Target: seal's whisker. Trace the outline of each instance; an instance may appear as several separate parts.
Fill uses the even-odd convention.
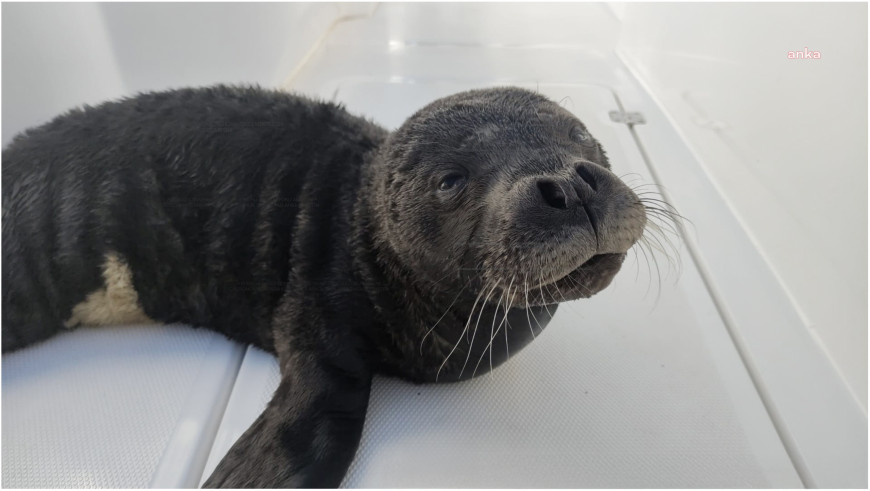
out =
[[[465,331],[466,342],[470,344],[469,334],[469,330]],[[469,321],[472,315],[473,316],[474,311],[473,308],[471,312],[469,315]],[[483,285],[482,287],[482,291],[486,290],[487,285]],[[480,271],[481,271],[485,270],[482,268],[482,261],[480,265],[481,266]]]
[[[643,255],[646,263],[648,267],[648,278],[649,280],[647,289],[644,295],[645,298],[649,293],[651,286],[651,280],[652,276],[650,260],[645,249],[646,242],[641,238],[636,244],[639,249]]]
[[[659,196],[658,193],[640,193],[638,196],[639,201],[645,208],[648,211],[656,212],[665,215],[676,224],[679,222],[686,222],[693,224],[691,220],[682,215],[668,202],[658,198],[645,197],[646,194],[651,194]]]
[[[552,297],[552,293],[546,292],[551,298],[549,299],[545,298],[544,295],[545,294],[543,285],[544,279],[539,261],[534,268],[538,270],[538,284],[543,286],[537,287],[538,292],[541,297],[541,305],[547,312],[547,314],[552,320],[553,316],[553,311],[551,311],[548,304],[552,303]],[[535,316],[535,321],[540,329],[538,332],[539,333],[545,329],[538,320],[538,316]]]
[[[653,183],[643,183],[643,184],[632,186],[631,189],[637,196],[654,196],[657,198],[651,198],[666,203],[667,203],[670,208],[670,203],[668,203],[664,200],[662,195],[660,191],[661,187],[657,184]]]
[[[669,264],[675,266],[673,259],[660,238],[661,237],[670,247],[670,249],[676,251],[674,245],[664,236],[660,227],[656,224],[652,223],[647,224],[652,226],[645,230],[642,239],[647,240],[649,245],[654,249],[664,255],[665,255],[668,260]],[[659,234],[654,233],[659,231]]]
[[[574,287],[579,289],[583,293],[590,297],[593,293],[584,285],[580,281],[573,277],[569,274],[563,278],[570,282],[571,282]],[[559,288],[557,282],[552,282],[552,284],[543,286],[548,289],[548,293],[554,300],[555,298],[550,289],[550,286],[551,285],[557,292],[562,299],[563,302],[568,302],[564,295]],[[541,270],[540,266],[538,269]]]
[[[445,365],[448,361],[450,357],[457,348],[461,340],[469,326],[475,308],[484,290],[483,288],[476,298],[471,311],[469,318],[464,327],[463,332],[461,332],[459,337],[451,350],[440,365],[435,378],[437,383],[441,371]]]
[[[486,354],[488,350],[491,346],[492,340],[494,336],[493,332],[495,328],[495,321],[497,317],[498,311],[503,299],[503,293],[500,297],[498,302],[493,313],[493,321],[491,327],[491,337],[489,342],[483,351],[472,374],[472,378],[476,373],[476,371],[482,359]],[[490,357],[491,359],[491,352]]]
[[[449,277],[455,275],[461,279],[462,273],[464,271],[482,271],[482,269],[476,268],[472,268],[458,267],[460,268],[450,269],[443,275],[434,282],[432,283],[432,287],[439,285],[443,281]],[[473,277],[465,281],[469,282]]]
[[[649,220],[643,234],[644,239],[648,237],[656,242],[658,250],[667,257],[669,266],[673,266],[677,273],[677,277],[681,275],[681,262],[678,260],[679,256],[679,250],[672,238],[680,239],[680,235],[676,231],[673,224],[669,220],[665,220],[657,216],[655,220]],[[678,240],[677,244],[682,244]],[[651,242],[649,245],[654,246]]]
[[[653,195],[660,196],[655,184],[643,183],[629,186],[634,194],[639,197],[649,195]]]
[[[506,324],[504,332],[505,336],[506,358],[510,358],[509,349],[508,334],[509,324],[507,320],[507,316],[510,309],[513,308],[512,296],[511,291],[509,285],[508,296],[508,301],[506,302],[505,319]],[[511,281],[511,286],[513,283],[514,277]]]
[[[668,223],[670,229],[674,235],[679,235],[679,222],[688,221],[676,212],[664,208],[660,208],[656,205],[652,205],[644,203],[641,201],[649,218],[654,217],[660,219],[665,223]]]
[[[508,339],[508,333],[507,324],[506,327],[504,331],[505,339],[506,359],[510,356],[509,352]],[[506,312],[505,316],[507,319],[507,313],[511,306],[506,304]],[[492,371],[492,366],[491,369]]]
[[[648,206],[651,206],[673,214],[682,219],[686,219],[677,212],[675,207],[661,197],[659,193],[652,191],[645,191],[647,192],[636,193],[637,199]]]
[[[651,220],[647,222],[647,226],[644,231],[643,236],[655,237],[661,247],[661,252],[665,254],[669,254],[668,251],[673,252],[674,256],[679,256],[679,251],[677,246],[673,240],[674,238],[679,239],[679,238],[670,233],[668,229],[656,221]],[[679,244],[682,242],[677,239],[677,243]]]
[[[539,262],[537,266],[539,273],[539,280],[540,278],[539,287],[542,293],[542,299],[545,293],[549,297],[548,301],[552,302],[556,299],[552,292],[549,285],[544,282],[543,277],[543,267],[542,262]]]
[[[658,190],[658,185],[653,183],[644,182],[644,183],[635,186],[631,186],[631,190],[638,196],[651,195],[661,196],[661,194]]]
[[[592,296],[593,294],[589,289],[578,280],[570,277],[567,278],[571,281],[573,286],[581,291],[581,293],[585,294],[587,298]],[[573,301],[566,301],[560,304],[561,308],[566,308],[570,310],[582,318],[582,314],[575,306]]]
[[[640,198],[640,203],[644,208],[647,214],[666,220],[673,226],[674,233],[678,233],[677,226],[677,222],[686,220],[676,212],[668,209],[658,203],[654,203]]]
[[[671,237],[680,241],[682,237],[676,224],[673,218],[656,210],[648,210],[647,217],[647,221],[645,225],[645,229],[650,229],[661,234],[663,238],[670,239]]]
[[[656,241],[660,242],[664,240],[663,248],[666,248],[665,254],[668,259],[669,268],[672,267],[675,272],[675,280],[682,276],[682,263],[679,252],[677,248],[669,238],[660,237],[656,237]],[[651,236],[655,238],[655,235]]]
[[[625,181],[625,178],[629,176],[637,176],[633,178],[636,179],[645,180],[643,179],[645,178],[638,173],[631,172],[623,174],[617,176],[619,179]]]
[[[561,298],[563,302],[567,301],[558,285],[558,282],[553,282],[552,285]],[[572,280],[574,279],[569,276],[571,275],[565,277],[570,281],[574,281]]]
[[[656,257],[656,251],[664,255],[668,262],[668,272],[672,267],[676,272],[678,278],[681,274],[681,263],[679,259],[679,250],[673,239],[677,240],[681,244],[680,224],[687,219],[678,213],[672,205],[663,199],[658,191],[648,190],[649,187],[660,188],[657,184],[645,183],[631,187],[638,198],[638,204],[643,207],[647,217],[647,222],[641,237],[637,243],[638,248],[645,259],[648,267],[649,279],[647,290],[645,296],[649,294],[652,283],[652,266],[656,268],[658,288],[657,302],[661,294],[661,268]],[[639,262],[639,254],[635,250],[635,255]],[[636,272],[639,277],[639,263]]]
[[[633,191],[640,199],[652,202],[656,202],[669,209],[676,210],[669,202],[665,200],[659,191],[655,190],[650,190],[646,189],[640,190],[647,185],[643,185],[633,188]]]
[[[661,273],[659,264],[656,257],[655,251],[651,251],[650,256],[653,260],[656,270],[657,284],[658,288],[657,290],[655,303],[657,304],[660,299],[662,287],[661,286]],[[646,238],[647,237],[642,237],[642,239],[648,246],[652,246]]]
[[[650,245],[648,237],[642,237],[639,239],[638,243],[641,247],[641,249],[644,253],[648,266],[648,287],[645,293],[645,297],[648,295],[651,289],[653,275],[651,269],[655,266],[658,272],[657,263],[654,251],[651,245]]]
[[[647,222],[648,227],[643,234],[655,236],[661,242],[663,241],[662,247],[664,250],[667,244],[667,249],[672,253],[674,257],[678,257],[680,249],[682,245],[682,237],[674,231],[671,225],[666,221],[662,222],[659,218]],[[667,250],[662,252],[668,254]]]
[[[658,303],[661,295],[661,272],[659,264],[657,260],[656,251],[656,247],[647,236],[642,236],[639,242],[649,253],[647,261],[649,265],[651,259],[652,264],[656,270],[656,276],[658,289],[657,289],[655,302]],[[649,293],[652,282],[652,275],[650,270],[650,275],[647,292],[645,294],[645,298]]]
[[[635,282],[639,279],[639,274],[640,270],[639,263],[640,265],[640,260],[636,250],[634,246],[633,245],[630,249],[633,255],[636,269],[636,273]]]
[[[461,268],[457,271],[450,271],[442,276],[432,283],[433,287],[438,285],[443,281],[449,277],[455,274],[461,274]]]
[[[532,326],[531,316],[529,312],[530,308],[529,304],[528,293],[529,288],[528,286],[527,275],[524,279],[524,285],[525,305],[526,303],[525,311],[527,318],[529,326],[533,339],[535,339],[536,335],[533,327]],[[543,329],[538,322],[537,316],[533,316],[535,317],[535,322],[538,323],[539,328]]]
[[[542,268],[539,263],[536,267],[539,274],[539,285],[538,289],[541,294],[541,299],[542,303],[546,305],[548,303],[548,299],[544,298],[545,291],[544,290],[546,287],[543,280],[543,275]],[[547,290],[546,294],[551,296],[550,292]]]
[[[492,364],[492,345],[493,341],[498,334],[502,327],[505,323],[507,318],[507,310],[506,310],[502,320],[498,325],[497,329],[495,325],[495,320],[498,316],[494,314],[493,323],[491,330],[491,337],[489,342],[487,346],[481,354],[476,365],[474,370],[472,376],[474,376],[482,360],[487,353],[489,353],[490,363],[490,372],[491,374],[493,369]],[[497,314],[497,311],[494,313]]]
[[[498,317],[498,311],[499,307],[504,299],[504,294],[502,291],[499,301],[493,314],[493,322],[491,326],[491,336],[489,341],[482,354],[481,355],[481,359],[488,351],[489,355],[489,360],[491,369],[490,374],[492,373],[492,343],[494,338],[498,331],[494,330],[495,326],[495,321]],[[476,373],[477,365],[473,374]],[[479,366],[480,361],[479,359],[478,364]]]
[[[653,181],[652,182],[647,180],[643,177],[640,178],[645,182],[637,187],[632,187],[632,190],[638,189],[644,187],[652,187],[656,189],[660,195],[660,190],[668,190],[668,187],[657,182]]]
[[[500,299],[493,314],[493,322],[491,328],[491,336],[489,342],[482,352],[472,374],[472,378],[475,374],[484,356],[489,352],[491,374],[492,372],[492,344],[500,329],[502,324],[507,317],[508,312],[506,299],[503,291]],[[503,320],[499,324],[498,329],[495,328],[495,321],[498,316],[498,309],[502,304],[502,300],[505,300],[504,308],[505,312]],[[512,278],[511,285],[513,284],[514,278]],[[510,285],[507,290],[510,291]]]
[[[573,278],[569,276],[567,279],[572,282],[572,285],[577,288],[583,293],[587,295],[587,297],[592,297],[593,293],[587,286],[582,284],[578,279]],[[570,305],[569,303],[565,305]]]
[[[565,298],[558,286],[554,283],[553,285],[554,287],[562,298],[562,302],[559,304],[564,308],[569,309],[577,315],[582,315],[575,307],[570,300]],[[573,287],[578,289],[580,292],[590,298],[593,294],[588,288],[588,287],[579,282],[580,281],[576,279],[569,276],[565,278],[572,283]]]
[[[496,288],[498,284],[497,280],[489,292],[481,305],[481,309],[478,315],[472,335],[471,340],[468,346],[466,358],[460,372],[459,377],[460,379],[463,374],[469,360],[473,345],[474,340],[476,336],[481,318],[484,310],[484,307],[490,296]]]
[[[552,313],[547,305],[549,303],[553,303],[555,297],[550,290],[548,285],[544,285],[543,282],[542,268],[539,263],[537,268],[539,272],[539,279],[541,286],[539,288],[544,306],[551,318],[552,317]],[[546,287],[546,293],[550,299],[544,298],[545,291],[544,290]]]
[[[423,354],[423,345],[426,339],[434,330],[441,321],[446,317],[450,310],[456,302],[470,282],[472,278],[469,278],[464,285],[459,291],[445,311],[442,315],[424,335],[420,343],[420,351],[421,357]]]
[[[489,352],[490,372],[491,374],[493,370],[492,358],[493,354],[493,341],[497,335],[499,330],[504,322],[506,322],[507,317],[509,312],[509,307],[508,305],[510,292],[515,278],[515,274],[511,280],[506,291],[503,291],[503,297],[504,303],[502,307],[505,313],[503,319],[499,324],[499,326],[493,334],[488,345]],[[497,306],[496,311],[497,315],[498,308]],[[504,331],[507,333],[507,330]]]

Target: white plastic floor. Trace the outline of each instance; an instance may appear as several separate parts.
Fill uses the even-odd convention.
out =
[[[341,102],[391,128],[432,99],[468,88],[509,84],[535,88],[577,113],[607,150],[615,171],[632,184],[658,183],[691,223],[682,237],[673,237],[680,256],[636,252],[610,288],[593,298],[563,305],[543,335],[494,373],[462,384],[416,386],[385,378],[376,378],[360,450],[343,484],[347,487],[718,487],[866,487],[866,415],[856,414],[812,340],[803,336],[788,298],[676,132],[608,47],[611,18],[605,8],[590,4],[583,24],[595,26],[581,45],[557,39],[576,20],[566,17],[542,40],[508,23],[487,24],[486,15],[468,16],[469,29],[459,26],[449,42],[426,30],[437,13],[396,4],[381,6],[370,18],[338,24],[287,87]],[[219,335],[182,326],[129,326],[75,331],[2,358],[2,486],[7,487],[192,487],[200,484],[265,405],[278,381],[277,363],[265,353],[228,342]],[[642,111],[647,123],[631,126],[610,120],[611,111]],[[775,339],[788,343],[788,357],[777,351]],[[523,25],[534,25],[536,18],[525,16]],[[793,365],[804,368],[785,375]]]

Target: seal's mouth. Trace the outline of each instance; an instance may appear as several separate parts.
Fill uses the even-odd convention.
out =
[[[543,305],[583,298],[587,298],[601,291],[609,285],[619,270],[626,256],[626,253],[605,253],[594,255],[572,271],[553,280],[542,283],[528,291],[527,305]]]
[[[607,264],[611,256],[617,256],[620,254],[611,254],[604,253],[600,254],[595,254],[577,267],[564,274],[558,275],[558,274],[551,278],[541,282],[537,287],[540,288],[556,284],[560,284],[568,279],[577,279],[573,277],[584,272],[588,273],[591,272],[596,271],[601,268],[601,266]]]
[[[595,254],[589,259],[580,265],[575,271],[584,268],[594,268],[598,264],[606,260],[606,256],[614,255],[612,254]]]

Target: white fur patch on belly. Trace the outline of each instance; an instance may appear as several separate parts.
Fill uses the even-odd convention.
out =
[[[84,301],[74,306],[71,317],[63,324],[69,328],[79,325],[94,326],[104,325],[157,323],[145,314],[138,301],[138,295],[133,286],[132,274],[128,266],[113,252],[106,255],[102,274],[104,281],[104,287],[89,294]]]

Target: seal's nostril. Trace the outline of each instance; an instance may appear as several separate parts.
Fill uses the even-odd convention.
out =
[[[593,191],[597,191],[597,183],[593,173],[583,164],[578,164],[576,167],[576,171],[582,180],[591,187]]]
[[[539,180],[537,183],[538,190],[545,201],[550,207],[561,209],[567,209],[567,198],[564,192],[558,184],[550,180]]]

